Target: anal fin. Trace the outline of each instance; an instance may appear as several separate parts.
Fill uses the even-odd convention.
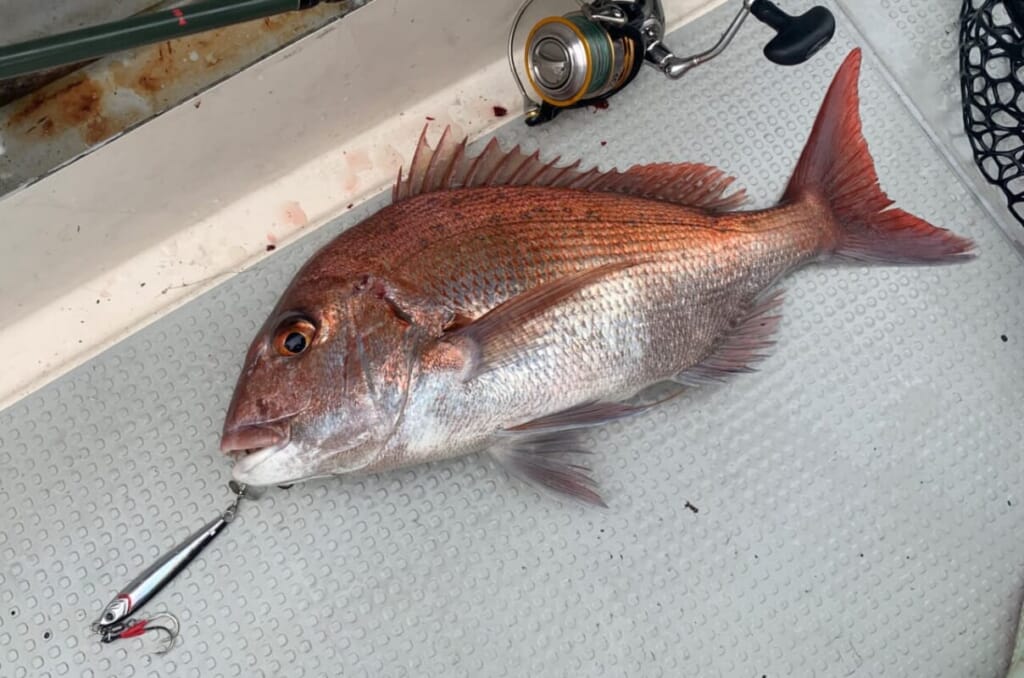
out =
[[[581,445],[577,430],[562,430],[501,436],[490,449],[491,456],[511,474],[548,490],[562,494],[582,502],[607,508],[588,467],[572,463],[565,455],[590,453]]]
[[[764,351],[774,345],[773,336],[781,320],[781,315],[771,313],[783,304],[783,290],[775,290],[756,299],[724,335],[707,358],[676,376],[673,381],[689,386],[698,386],[714,382],[720,382],[736,374],[754,372],[753,364],[766,357]]]

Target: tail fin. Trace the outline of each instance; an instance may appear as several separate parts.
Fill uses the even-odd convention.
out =
[[[841,257],[865,261],[905,263],[923,263],[946,262],[969,258],[973,243],[899,209],[888,209],[893,203],[882,190],[861,127],[857,86],[861,61],[860,48],[850,53],[835,76],[822,105],[810,136],[784,195],[784,201],[796,201],[810,194],[825,201],[831,211],[838,230],[834,253]]]

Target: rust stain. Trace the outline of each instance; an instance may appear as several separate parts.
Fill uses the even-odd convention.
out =
[[[134,51],[129,60],[109,59],[105,67],[110,77],[110,81],[90,78],[88,74],[80,71],[66,75],[12,105],[13,111],[2,124],[4,130],[36,139],[58,135],[75,128],[87,144],[93,145],[108,138],[153,112],[161,111],[179,101],[197,83],[206,84],[213,73],[247,64],[254,57],[323,23],[325,18],[340,12],[326,4],[323,9],[294,12],[154,44]],[[119,90],[133,92],[148,103],[148,109],[115,116],[112,112]]]
[[[115,126],[111,120],[104,116],[98,115],[90,120],[87,124],[85,130],[85,139],[88,144],[95,144],[113,135],[116,131]]]
[[[0,80],[0,106],[4,106],[30,94],[80,68],[94,61],[88,60],[76,63],[69,64],[8,79]]]
[[[128,65],[115,61],[111,63],[110,70],[116,87],[128,88],[157,105],[163,97],[160,92],[171,85],[177,86],[195,77],[197,72],[215,68],[225,61],[233,62],[241,56],[252,52],[254,43],[267,40],[265,34],[267,30],[279,33],[281,39],[289,39],[307,28],[306,19],[297,13],[289,13],[284,15],[187,36],[138,50],[133,60]],[[272,37],[268,42],[276,42]]]
[[[290,20],[290,13],[284,13],[282,14],[265,17],[262,21],[264,28],[271,31],[278,30],[283,24],[287,24]]]
[[[55,101],[59,100],[80,87],[85,83],[85,79],[79,78],[49,91],[44,90],[36,93],[24,104],[15,111],[9,118],[9,125],[15,125],[33,116],[38,112],[47,113],[41,109]]]
[[[152,95],[160,90],[164,81],[175,76],[178,70],[172,58],[165,56],[164,45],[162,44],[155,49],[141,50],[133,61],[128,65],[116,62],[111,63],[110,70],[116,88],[125,88],[135,91],[145,98],[153,99]]]
[[[87,77],[77,77],[70,82],[51,88],[45,88],[34,95],[10,116],[7,124],[8,128],[21,126],[28,120],[33,120],[33,124],[26,129],[27,134],[35,132],[42,136],[50,136],[58,131],[90,122],[100,115],[102,93],[102,88],[93,80]]]
[[[158,91],[163,87],[160,79],[150,74],[141,74],[136,82],[139,89],[143,91],[152,93]]]
[[[86,121],[98,113],[101,94],[101,88],[91,79],[85,79],[77,86],[68,90],[62,100],[58,102],[64,118],[69,124],[76,125]]]

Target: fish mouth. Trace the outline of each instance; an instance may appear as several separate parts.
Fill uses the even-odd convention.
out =
[[[290,442],[286,440],[278,444],[259,448],[235,451],[235,461],[232,471],[232,475],[235,480],[247,484],[255,485],[274,484],[278,481],[273,480],[260,482],[256,476],[261,475],[257,469],[273,456],[287,447]]]
[[[245,425],[232,428],[225,431],[221,439],[220,448],[222,452],[236,456],[245,455],[269,448],[279,447],[287,443],[290,438],[290,427],[287,423],[275,422],[255,425]]]
[[[288,451],[294,448],[291,439],[291,427],[289,422],[280,420],[253,425],[242,425],[225,430],[221,442],[221,451],[233,458],[232,476],[237,481],[248,485],[259,486],[277,484],[282,460],[278,459],[268,464],[267,462],[282,454],[288,455]]]
[[[255,469],[276,453],[287,447],[290,442],[290,425],[285,422],[271,422],[257,425],[244,425],[225,430],[220,443],[220,450],[234,459],[233,476],[240,482],[245,482]]]

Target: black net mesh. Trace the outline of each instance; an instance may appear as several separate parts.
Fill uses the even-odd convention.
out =
[[[972,146],[975,160],[985,177],[1005,193],[1009,207],[1018,221],[1024,224],[1024,0],[964,0],[961,15],[960,51],[961,85],[965,129]]]

